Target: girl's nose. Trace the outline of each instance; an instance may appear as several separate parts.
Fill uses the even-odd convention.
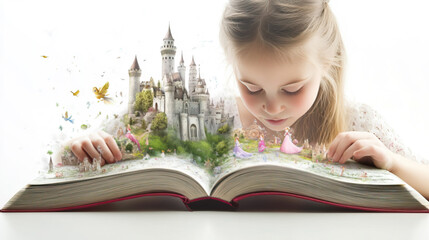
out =
[[[262,107],[266,112],[272,116],[277,116],[275,115],[279,114],[285,110],[285,105],[279,101],[274,99],[272,100],[267,100],[262,106]]]

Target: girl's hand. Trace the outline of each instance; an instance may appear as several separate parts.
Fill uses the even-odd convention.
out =
[[[80,162],[83,162],[84,158],[88,158],[89,162],[92,163],[92,158],[99,158],[101,152],[101,167],[106,163],[113,163],[121,160],[122,156],[121,152],[114,139],[111,135],[103,131],[99,131],[85,136],[79,137],[75,139],[71,142],[71,149],[75,156],[78,158]]]
[[[327,156],[333,159],[334,162],[345,163],[347,159],[351,158],[358,162],[367,162],[368,160],[373,163],[376,167],[390,171],[392,168],[395,154],[388,149],[374,134],[367,132],[348,131],[350,132],[343,132],[337,135],[328,148],[328,152]]]

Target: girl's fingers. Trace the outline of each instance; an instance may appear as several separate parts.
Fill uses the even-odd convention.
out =
[[[358,150],[364,148],[362,147],[368,146],[375,143],[370,139],[358,139],[353,143],[343,152],[338,161],[341,164],[345,163],[346,161],[352,157],[353,157],[353,153]]]
[[[97,151],[98,157],[101,154],[102,159],[109,163],[114,163],[115,161],[115,160],[112,154],[106,144],[104,140],[97,134],[91,134],[90,136],[91,142],[92,147],[93,145],[93,149]]]
[[[81,163],[86,157],[89,161],[91,158],[82,148],[82,144],[81,141],[77,141],[77,140],[71,143],[71,149],[73,153],[78,159]]]
[[[96,158],[97,160],[100,156],[100,155],[93,145],[92,140],[89,138],[84,138],[84,139],[80,141],[82,141],[82,148],[90,157],[89,162],[92,163],[92,159]]]
[[[113,155],[114,159],[117,161],[121,160],[122,159],[122,155],[120,150],[116,142],[112,136],[108,134],[103,131],[100,131],[99,134],[104,140],[107,145],[107,146]]]
[[[359,159],[363,158],[367,156],[371,157],[373,160],[374,165],[379,168],[385,169],[389,171],[390,171],[391,168],[393,164],[393,158],[390,153],[387,156],[382,154],[382,150],[383,149],[378,146],[374,145],[369,145],[359,150],[354,152],[353,155],[354,156]]]
[[[337,136],[331,144],[329,148],[329,153],[328,157],[332,157],[334,162],[335,161],[339,161],[345,150],[353,144],[356,140],[361,139],[366,139],[370,138],[370,137],[369,133],[365,132],[361,132],[351,131],[349,132],[343,132],[337,135]]]

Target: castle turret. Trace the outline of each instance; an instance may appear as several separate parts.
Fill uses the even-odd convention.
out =
[[[197,71],[196,66],[193,55],[192,58],[192,60],[190,65],[189,76],[189,91],[190,95],[192,95],[194,91],[197,84]]]
[[[175,66],[174,60],[176,52],[176,46],[174,46],[174,40],[171,33],[170,26],[171,25],[169,25],[167,33],[163,40],[163,45],[161,46],[162,66],[162,76],[169,73],[173,73],[174,71],[174,64]]]
[[[167,122],[169,126],[173,126],[174,121],[174,88],[175,88],[171,79],[171,75],[164,75],[165,79],[164,80],[165,103],[165,113],[167,117]]]
[[[199,128],[200,132],[199,139],[202,140],[206,139],[205,131],[204,126],[204,114],[201,113],[201,114],[196,115],[198,116],[199,126],[200,126]]]
[[[178,67],[178,71],[181,77],[182,81],[182,86],[186,87],[185,83],[185,79],[186,67],[184,64],[183,55],[183,51],[181,54],[181,60]]]
[[[180,113],[181,133],[181,139],[182,141],[186,141],[189,140],[188,135],[188,122],[187,117],[188,119],[188,114],[186,113]]]
[[[140,88],[140,82],[141,72],[137,59],[136,55],[134,61],[128,72],[129,74],[129,93],[128,112],[129,114],[134,113],[134,103],[136,98],[136,94],[139,92]]]

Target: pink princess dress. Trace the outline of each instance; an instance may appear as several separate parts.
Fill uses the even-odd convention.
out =
[[[260,135],[260,140],[258,144],[258,150],[259,152],[263,152],[265,150],[266,146],[264,140],[265,139],[261,136]]]
[[[128,139],[130,139],[133,143],[137,144],[139,151],[141,150],[139,141],[137,140],[131,132],[131,129],[127,127],[127,131],[125,135]]]
[[[292,141],[291,136],[288,130],[285,130],[285,134],[284,135],[285,137],[280,148],[280,151],[284,153],[291,154],[300,153],[303,148],[304,147],[299,147],[295,145]]]

